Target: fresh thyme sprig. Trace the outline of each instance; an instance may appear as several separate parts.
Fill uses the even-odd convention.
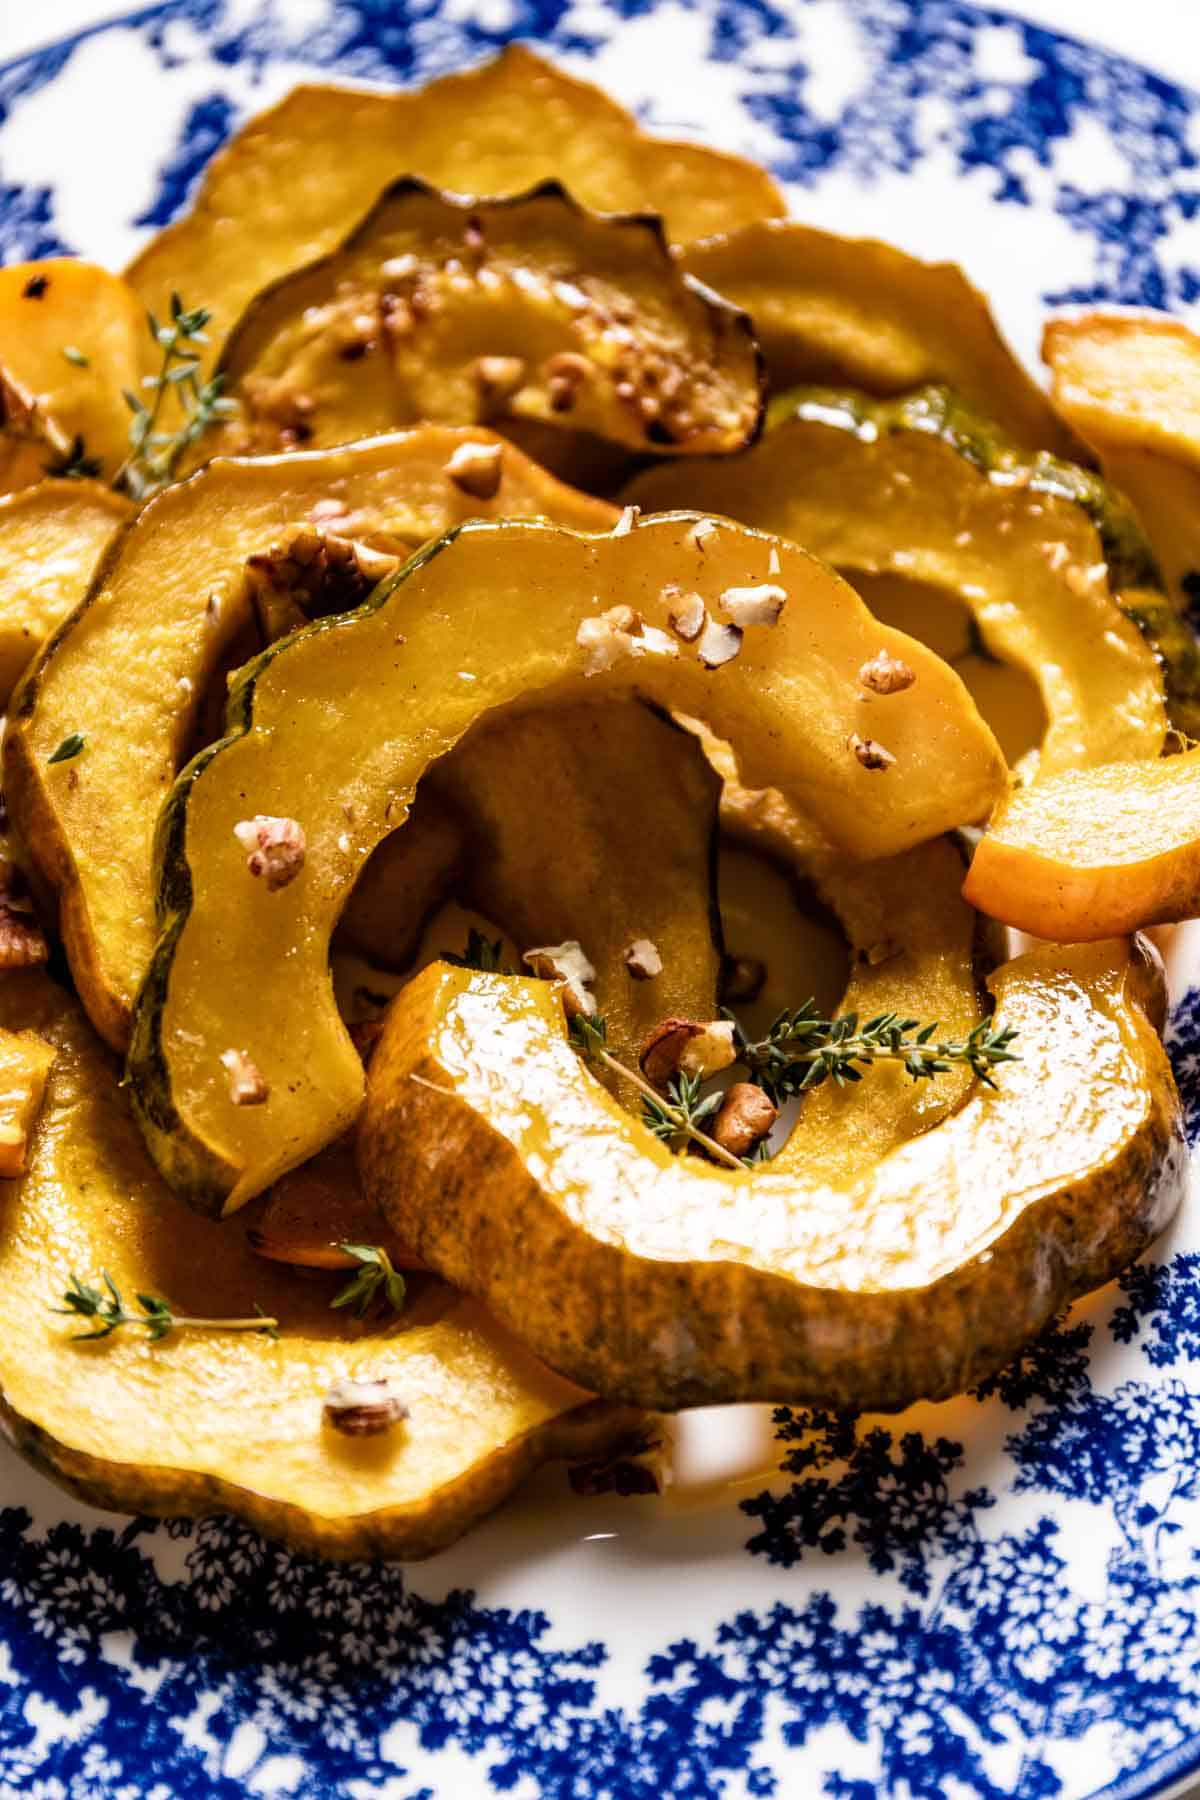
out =
[[[352,1257],[362,1265],[330,1303],[333,1308],[352,1307],[359,1318],[364,1317],[377,1300],[385,1300],[397,1314],[403,1311],[406,1300],[406,1286],[403,1276],[394,1269],[387,1252],[382,1246],[342,1243],[338,1247],[344,1253]]]
[[[176,1314],[167,1302],[155,1296],[139,1293],[135,1296],[140,1311],[128,1311],[120,1291],[107,1271],[101,1271],[104,1290],[85,1284],[72,1273],[70,1285],[62,1297],[65,1305],[50,1309],[56,1313],[94,1322],[95,1329],[73,1334],[75,1341],[91,1341],[107,1338],[122,1327],[130,1326],[143,1328],[152,1342],[158,1342],[176,1330],[252,1331],[274,1338],[278,1337],[278,1321],[257,1308],[251,1318],[204,1318]]]
[[[600,1063],[634,1086],[641,1093],[647,1112],[653,1104],[656,1121],[661,1114],[662,1123],[704,1148],[714,1159],[740,1171],[743,1163],[698,1127],[683,1102],[662,1096],[642,1075],[615,1058],[607,1048],[606,1022],[600,1015],[577,1014],[570,1020],[570,1041],[588,1060]],[[657,1136],[663,1132],[652,1124]]]
[[[700,1127],[719,1110],[724,1095],[718,1091],[704,1096],[702,1077],[682,1073],[670,1079],[666,1103],[659,1095],[643,1100],[642,1119],[653,1134],[674,1149],[683,1148],[688,1136],[685,1126]]]
[[[506,968],[502,961],[503,939],[490,940],[474,926],[469,929],[466,950],[462,954],[442,950],[440,959],[454,966],[489,973],[512,974],[512,970]]]
[[[967,1065],[984,1084],[995,1087],[991,1072],[999,1065],[1020,1059],[1010,1048],[1017,1035],[1015,1028],[997,1028],[988,1020],[982,1020],[962,1039],[938,1038],[938,1023],[925,1024],[890,1011],[861,1022],[854,1011],[827,1020],[810,999],[797,1009],[780,1013],[764,1038],[751,1042],[734,1019],[738,1059],[776,1103],[833,1079],[838,1085],[860,1081],[864,1070],[879,1061],[897,1061],[914,1081],[931,1079],[957,1065]]]
[[[207,308],[186,309],[178,294],[171,294],[171,323],[161,324],[152,311],[147,314],[148,328],[162,355],[158,374],[144,377],[142,384],[153,396],[149,405],[137,394],[124,389],[125,400],[133,415],[129,432],[130,452],[114,479],[113,485],[126,491],[133,500],[142,501],[168,484],[182,455],[219,419],[234,411],[234,402],[222,395],[223,378],[219,375],[200,381],[201,350],[208,342],[203,330],[212,315]],[[185,422],[173,432],[161,428],[163,408],[173,393],[183,413]]]

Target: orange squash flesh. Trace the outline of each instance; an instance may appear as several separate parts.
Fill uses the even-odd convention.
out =
[[[1107,765],[1084,771],[1069,771],[1015,792],[980,841],[963,888],[969,903],[1007,924],[1059,942],[1089,941],[1134,931],[1142,926],[1184,920],[1200,914],[1200,748],[1156,761]]]

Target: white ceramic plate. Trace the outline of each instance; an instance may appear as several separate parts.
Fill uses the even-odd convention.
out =
[[[1200,1262],[1194,1207],[1142,1267],[1071,1315],[994,1386],[994,1393],[877,1422],[747,1408],[680,1422],[679,1486],[664,1500],[573,1499],[557,1470],[450,1554],[415,1569],[337,1568],[281,1552],[234,1523],[166,1525],[111,1519],[73,1503],[5,1454],[0,1471],[0,1800],[144,1800],[274,1793],[451,1800],[510,1793],[524,1800],[665,1800],[669,1796],[973,1799],[1157,1795],[1200,1764]],[[1200,292],[1197,98],[1102,50],[951,0],[574,0],[172,0],[0,67],[0,251],[8,260],[70,249],[119,265],[143,234],[178,211],[204,162],[237,121],[315,70],[387,82],[423,79],[521,35],[544,45],[664,126],[751,153],[779,172],[804,218],[964,261],[1027,354],[1046,303],[1092,299],[1188,309]],[[1176,1067],[1200,1137],[1200,994],[1188,994],[1200,940],[1181,933],[1174,952]]]

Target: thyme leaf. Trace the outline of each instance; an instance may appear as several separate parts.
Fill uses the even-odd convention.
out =
[[[156,1343],[178,1330],[252,1331],[273,1338],[278,1338],[278,1321],[257,1308],[250,1318],[205,1318],[176,1314],[166,1300],[144,1293],[136,1293],[137,1310],[128,1309],[120,1291],[105,1269],[101,1273],[102,1289],[85,1283],[72,1273],[69,1287],[62,1296],[64,1305],[50,1309],[57,1314],[93,1323],[94,1329],[73,1333],[73,1341],[94,1341],[107,1338],[123,1327],[136,1327],[145,1331],[150,1341]]]
[[[344,1253],[354,1258],[361,1266],[330,1303],[333,1308],[352,1307],[357,1317],[363,1317],[377,1301],[383,1300],[397,1313],[402,1313],[407,1295],[405,1279],[393,1266],[386,1250],[381,1246],[342,1243],[338,1247]]]

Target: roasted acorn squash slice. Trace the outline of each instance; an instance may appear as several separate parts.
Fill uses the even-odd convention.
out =
[[[1076,456],[1080,446],[1002,338],[985,300],[955,264],[923,262],[879,240],[846,238],[790,220],[760,221],[682,249],[679,260],[685,269],[747,311],[753,319],[775,392],[803,383],[848,384],[878,395],[898,395],[929,382],[946,384],[1022,446]]]
[[[94,265],[66,256],[0,268],[0,373],[35,406],[47,439],[36,474],[23,465],[23,481],[35,480],[59,463],[91,459],[93,474],[113,477],[129,451],[129,414],[121,392],[137,390],[150,347],[143,310],[133,290],[121,279]],[[10,475],[4,479],[7,487],[21,484]],[[4,448],[0,441],[0,468],[4,467]]]
[[[1200,404],[1196,399],[1200,373],[1200,338],[1179,320],[1160,316],[1095,313],[1050,321],[1043,336],[1042,354],[1050,369],[1054,402],[1099,456],[1108,477],[1127,494],[1137,509],[1180,610],[1194,607],[1200,585]]]
[[[1147,764],[1120,764],[1064,774],[1014,795],[982,835],[964,889],[973,904],[1006,924],[1059,941],[1088,941],[1158,923],[1176,922],[1200,916],[1200,748]]]
[[[1017,1029],[1022,1057],[936,1126],[861,1169],[808,1178],[801,1150],[743,1175],[673,1155],[618,1106],[567,1043],[561,1007],[541,985],[432,966],[395,1001],[373,1060],[358,1152],[366,1189],[419,1254],[488,1301],[556,1366],[608,1392],[662,1408],[754,1399],[891,1410],[959,1392],[1003,1366],[1069,1300],[1109,1279],[1149,1243],[1179,1204],[1185,1169],[1179,1102],[1164,1051],[1144,1011],[1144,982],[1128,941],[1034,951],[993,976],[998,1021]]]
[[[139,999],[129,1070],[149,1142],[167,1178],[201,1208],[228,1212],[345,1129],[362,1103],[362,1069],[334,1007],[327,968],[330,934],[359,870],[382,836],[401,825],[424,771],[486,714],[638,694],[661,706],[703,716],[738,745],[751,780],[769,774],[851,855],[896,851],[991,810],[1008,779],[999,749],[952,670],[921,646],[877,623],[845,582],[794,546],[729,526],[697,535],[694,515],[654,519],[604,537],[586,538],[553,526],[469,524],[420,554],[358,613],[320,623],[280,644],[249,668],[230,699],[230,736],[184,771],[162,816],[158,853],[162,935]],[[775,625],[748,626],[738,654],[719,668],[705,667],[705,639],[682,643],[666,629],[682,593],[698,593],[715,617],[748,585],[787,596]],[[251,877],[235,825],[258,814],[298,824],[308,846],[298,877],[274,893]],[[872,768],[863,737],[876,727],[856,671],[882,648],[909,662],[916,683],[887,702],[889,769]],[[221,1055],[240,1049],[260,1070],[270,1096],[263,1106],[234,1105]]]
[[[87,592],[96,568],[122,522],[131,517],[132,506],[110,490],[91,480],[51,480],[0,498],[0,704],[6,703],[16,681],[50,632],[63,622]]]
[[[66,993],[41,974],[8,974],[0,987],[0,1026],[41,1031],[57,1050],[26,1176],[4,1184],[0,1248],[0,1414],[6,1435],[35,1465],[92,1504],[125,1512],[183,1515],[230,1511],[271,1536],[328,1556],[417,1558],[439,1550],[509,1494],[527,1472],[553,1456],[591,1454],[631,1425],[630,1414],[601,1405],[541,1365],[472,1301],[435,1282],[414,1296],[409,1313],[384,1337],[329,1307],[330,1289],[273,1265],[254,1253],[242,1232],[225,1230],[179,1208],[150,1164],[118,1083],[118,1070]],[[85,1280],[107,1269],[122,1292],[163,1295],[180,1311],[214,1317],[251,1314],[257,1304],[281,1319],[281,1338],[189,1332],[149,1350],[140,1333],[123,1332],[102,1343],[73,1343],[80,1322],[54,1315],[72,1269]],[[322,1425],[322,1401],[335,1378],[384,1371],[410,1410],[408,1422],[383,1438],[350,1440]]]
[[[97,1029],[116,1048],[127,1042],[130,1009],[155,941],[152,846],[155,817],[175,775],[191,749],[206,684],[245,643],[254,618],[248,559],[312,526],[382,549],[408,550],[468,516],[548,516],[585,529],[603,529],[616,516],[610,507],[568,489],[488,432],[427,428],[336,451],[241,462],[221,461],[152,500],[110,550],[83,606],[46,647],[15,700],[5,744],[6,788],[13,815],[43,878],[61,892],[61,930],[81,997]],[[454,455],[473,443],[494,449],[499,459],[497,491],[487,500],[463,490],[450,467]],[[58,745],[77,732],[84,737],[84,751],[70,762],[49,762]]]
[[[251,120],[207,168],[192,210],[150,242],[129,269],[129,280],[150,307],[165,312],[172,291],[200,297],[213,312],[215,334],[227,332],[256,292],[275,279],[330,250],[389,182],[408,173],[460,194],[511,194],[547,178],[560,178],[585,205],[601,211],[656,210],[676,242],[786,211],[782,195],[768,173],[750,162],[695,144],[666,140],[644,133],[631,115],[600,90],[559,70],[523,46],[513,44],[492,61],[409,92],[377,92],[331,86],[297,86],[275,107]]]
[[[679,272],[654,217],[588,214],[554,181],[509,200],[466,200],[406,178],[390,187],[337,251],[277,281],[253,301],[225,346],[219,367],[240,411],[224,430],[225,446],[238,453],[340,443],[422,420],[458,424],[516,419],[583,430],[635,451],[724,452],[747,444],[759,428],[763,396],[759,354],[747,318]]]
[[[628,497],[648,506],[700,505],[787,535],[847,571],[890,572],[960,596],[974,616],[988,652],[1024,670],[1040,690],[1048,722],[1037,765],[1044,771],[1160,754],[1165,735],[1164,676],[1175,723],[1200,730],[1200,660],[1194,640],[1154,582],[1154,560],[1129,507],[1097,476],[1047,456],[1018,453],[943,389],[928,389],[898,401],[875,402],[840,392],[809,390],[772,402],[770,427],[760,446],[732,463],[649,469],[632,484]]]

